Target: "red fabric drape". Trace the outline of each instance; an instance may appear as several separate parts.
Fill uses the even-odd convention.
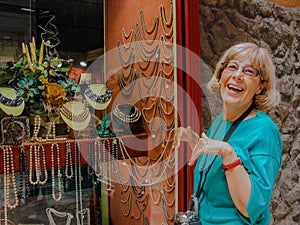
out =
[[[179,126],[191,126],[195,131],[200,132],[201,128],[201,99],[200,76],[200,31],[199,8],[199,1],[184,1],[176,0],[177,34],[177,39],[178,49],[177,53],[178,63],[177,77],[178,85],[183,89],[178,91],[178,113],[182,115],[179,122]],[[190,151],[186,146],[182,146],[179,150],[179,168],[183,168],[178,171],[178,194],[179,192],[178,201],[178,211],[186,211],[193,189],[193,167],[186,166],[186,163],[190,156]]]

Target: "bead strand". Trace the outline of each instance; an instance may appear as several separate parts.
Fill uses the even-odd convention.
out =
[[[66,141],[66,159],[65,174],[66,178],[70,179],[72,178],[74,174],[72,164],[72,158],[71,145],[69,141]],[[70,168],[70,172],[69,174],[69,170]]]
[[[43,145],[41,144],[39,144],[38,149],[38,151],[40,151],[40,147],[41,148],[43,168],[44,172],[44,181],[41,181],[41,178],[39,178],[39,184],[42,185],[46,184],[46,183],[48,180],[48,175],[46,161],[45,150]],[[41,167],[40,169],[40,176],[41,174]],[[39,159],[40,161],[40,158]]]
[[[29,151],[29,183],[33,185],[35,185],[39,183],[39,177],[40,179],[38,167],[37,165],[37,162],[36,147],[37,149],[36,145],[31,145]],[[33,155],[35,155],[35,166],[36,168],[35,173],[36,179],[37,180],[33,181],[33,175],[34,177],[33,172],[34,174],[33,169],[33,164],[32,166],[33,162],[32,163],[33,159]],[[34,148],[34,154],[33,151],[33,146]]]
[[[60,149],[58,143],[54,142],[56,143],[52,143],[51,148],[51,153],[52,169],[51,167],[52,173],[52,196],[55,201],[60,201],[62,197],[62,193],[61,178],[60,161]],[[54,146],[56,147],[57,153],[57,174],[58,192],[58,197],[56,197],[55,188],[55,167],[54,150]]]

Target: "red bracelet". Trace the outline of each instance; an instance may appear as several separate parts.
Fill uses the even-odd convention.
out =
[[[226,165],[222,165],[222,167],[224,170],[225,171],[226,171],[235,167],[242,164],[242,160],[241,162],[240,158],[237,158],[236,160],[231,163]]]

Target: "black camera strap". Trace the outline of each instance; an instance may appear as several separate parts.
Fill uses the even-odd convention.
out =
[[[199,198],[201,193],[203,190],[207,175],[215,161],[217,157],[217,155],[215,155],[211,163],[208,167],[204,175],[204,169],[208,155],[206,155],[204,160],[205,160],[199,172],[200,174],[199,182],[196,193],[194,195],[197,199]],[[248,116],[253,109],[254,108],[253,103],[241,116],[234,121],[230,128],[225,135],[223,139],[224,142],[227,142],[232,134],[236,129],[241,122]],[[222,120],[221,120],[214,132],[211,139],[213,139],[219,129],[222,122]],[[191,211],[194,206],[194,202],[195,201],[191,200],[190,205],[190,209]],[[202,180],[203,178],[203,182]]]

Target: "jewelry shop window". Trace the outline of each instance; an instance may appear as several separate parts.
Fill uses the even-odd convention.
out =
[[[174,129],[177,125],[176,74],[176,5],[174,0],[155,0],[148,4],[144,1],[126,0],[74,0],[66,1],[52,0],[0,1],[5,10],[0,12],[0,18],[6,25],[0,28],[1,41],[0,46],[0,102],[1,114],[0,177],[1,181],[0,224],[31,225],[52,224],[96,224],[173,224],[177,208],[176,155],[173,144]]]

